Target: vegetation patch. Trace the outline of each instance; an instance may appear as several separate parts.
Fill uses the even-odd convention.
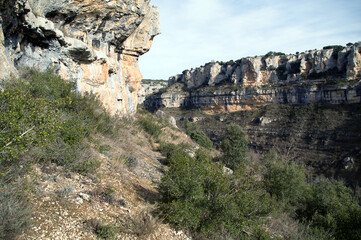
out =
[[[164,176],[160,185],[160,192],[162,196],[160,207],[164,214],[164,217],[178,228],[184,228],[190,231],[207,236],[206,238],[216,239],[220,237],[242,239],[246,236],[245,232],[253,232],[253,227],[262,222],[260,216],[266,216],[271,210],[271,200],[268,194],[260,188],[260,183],[249,177],[243,168],[238,169],[235,175],[225,175],[221,166],[213,163],[208,155],[202,151],[198,151],[195,157],[191,157],[186,151],[177,151],[167,155],[170,169]]]
[[[227,166],[233,169],[237,169],[242,163],[245,163],[246,158],[246,154],[248,150],[248,143],[246,139],[246,134],[242,129],[240,126],[235,125],[231,125],[226,128],[226,131],[225,138],[222,142],[220,146],[223,152],[222,162]]]
[[[10,239],[8,240],[16,239],[17,236],[26,231],[30,228],[31,224],[31,209],[26,195],[24,191],[9,185],[5,186],[0,186],[0,239]]]
[[[207,136],[204,132],[199,129],[198,128],[196,124],[191,123],[188,121],[186,121],[185,126],[187,135],[191,137],[191,139],[192,139],[201,146],[205,147],[207,149],[212,149],[213,144],[212,142]]]
[[[142,129],[153,137],[157,139],[160,135],[162,131],[162,127],[161,127],[153,116],[150,115],[139,118],[137,121],[137,123],[140,127]]]
[[[28,229],[30,225],[30,208],[26,192],[22,191],[7,192],[14,183],[24,184],[23,176],[31,170],[32,164],[37,163],[46,165],[52,162],[62,166],[67,170],[84,174],[95,174],[100,165],[100,163],[90,150],[90,146],[93,140],[92,136],[98,134],[113,137],[117,134],[120,127],[124,125],[121,121],[109,115],[95,95],[87,94],[80,95],[76,92],[75,84],[64,81],[51,70],[44,72],[39,72],[33,69],[23,69],[22,73],[19,78],[2,83],[3,89],[0,93],[0,196],[2,217],[0,229],[0,239],[12,239]],[[69,185],[58,191],[57,196],[65,197],[72,193],[72,187]],[[101,146],[100,151],[104,152],[108,150],[106,146]]]

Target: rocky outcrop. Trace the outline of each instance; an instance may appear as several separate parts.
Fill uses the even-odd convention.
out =
[[[288,85],[301,82],[307,80],[322,80],[332,78],[343,78],[352,80],[361,78],[361,42],[346,47],[336,46],[332,46],[326,47],[322,50],[314,50],[292,55],[285,55],[281,53],[271,52],[264,56],[243,58],[239,60],[225,63],[221,62],[212,62],[198,68],[190,70],[186,70],[181,74],[169,78],[169,85],[180,82],[185,84],[186,89],[190,90],[204,86],[214,86],[226,84],[243,87],[252,86],[259,86],[272,84],[281,85]]]
[[[346,86],[311,86],[307,87],[295,86],[268,89],[256,88],[245,90],[233,91],[221,90],[209,92],[190,92],[176,93],[168,92],[156,96],[148,97],[144,103],[147,109],[153,110],[165,107],[170,108],[194,108],[201,109],[209,113],[220,112],[234,112],[244,110],[250,110],[254,108],[269,104],[305,104],[321,102],[334,104],[347,103],[361,103],[361,84]]]
[[[143,104],[143,101],[144,103],[146,97],[154,94],[167,87],[168,84],[167,81],[161,80],[142,80],[139,91],[138,92],[138,104]]]
[[[137,103],[137,95],[142,77],[138,65],[138,58],[150,49],[154,36],[160,33],[158,9],[150,4],[150,0],[139,0],[135,1],[127,0],[69,0],[0,0],[0,78],[7,78],[11,73],[16,74],[21,67],[34,67],[40,70],[52,68],[65,79],[76,82],[79,92],[95,92],[111,114],[130,115],[135,114]]]
[[[344,47],[335,46],[293,55],[287,55],[271,52],[265,56],[250,58],[245,58],[227,63],[213,62],[192,70],[186,70],[181,74],[170,78],[168,90],[164,93],[147,98],[144,104],[149,109],[158,109],[164,107],[174,107],[197,108],[212,112],[217,111],[226,111],[231,112],[248,109],[272,103],[304,104],[317,102],[338,103],[361,103],[361,89],[360,85],[361,73],[361,42]]]

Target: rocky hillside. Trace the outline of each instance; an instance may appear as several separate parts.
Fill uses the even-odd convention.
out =
[[[344,46],[330,46],[320,50],[308,51],[293,55],[271,52],[263,56],[242,59],[225,63],[219,62],[213,62],[192,70],[187,70],[180,74],[169,79],[169,86],[166,91],[147,98],[144,104],[150,110],[160,109],[176,119],[179,127],[184,127],[187,120],[193,122],[206,133],[216,145],[222,141],[227,126],[233,123],[239,125],[247,132],[251,148],[257,152],[266,152],[274,147],[289,159],[304,163],[318,176],[322,175],[327,177],[343,179],[349,185],[360,186],[360,150],[361,134],[359,128],[361,93],[361,42]]]
[[[142,77],[138,65],[138,58],[150,49],[153,38],[160,33],[158,9],[150,4],[150,0],[131,1],[73,0],[75,1],[55,0],[50,2],[42,0],[0,0],[0,78],[7,78],[11,74],[17,74],[19,68],[26,67],[34,67],[40,70],[52,68],[64,79],[76,82],[78,91],[97,93],[107,110],[112,114],[129,115],[136,113],[137,95]]]
[[[239,60],[225,63],[221,62],[213,62],[192,70],[186,70],[181,74],[169,78],[169,90],[162,94],[148,99],[145,104],[150,109],[165,107],[189,107],[199,108],[210,111],[225,111],[232,112],[272,103],[286,103],[299,104],[319,102],[340,103],[355,103],[360,102],[360,87],[359,82],[361,75],[361,43],[354,43],[346,47],[338,46],[328,46],[323,49],[288,55],[282,53],[270,52],[264,56],[243,58]]]
[[[195,146],[191,139],[170,124],[167,120],[159,119],[145,111],[140,111],[131,118],[121,118],[109,115],[95,95],[80,95],[73,84],[65,81],[51,71],[39,72],[30,69],[21,73],[21,78],[15,78],[10,82],[5,82],[0,98],[0,239],[4,240],[27,239],[165,239],[188,239],[182,232],[178,233],[162,222],[155,205],[160,197],[157,187],[167,167],[163,163],[165,158],[158,150],[161,144],[173,144],[186,143]]]

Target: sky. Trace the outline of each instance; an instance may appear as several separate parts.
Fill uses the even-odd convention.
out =
[[[139,64],[144,79],[167,79],[171,76],[182,73],[184,70],[198,67],[210,61],[220,61],[237,60],[244,57],[265,55],[269,51],[285,52],[286,54],[321,48],[328,45],[345,45],[350,42],[356,42],[361,41],[361,0],[304,0],[300,1],[290,0],[151,0],[152,4],[159,7],[160,17],[160,24],[162,33],[154,38],[152,47],[148,53],[140,57]]]

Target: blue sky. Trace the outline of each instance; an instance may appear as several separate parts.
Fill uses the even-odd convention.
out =
[[[213,60],[220,61],[236,60],[248,56],[263,55],[270,51],[278,51],[286,53],[293,53],[313,49],[319,49],[327,45],[345,45],[349,42],[361,41],[361,0],[306,0],[300,1],[286,0],[170,0],[151,0],[152,5],[159,6],[162,34],[155,38],[151,50],[140,58],[140,68],[144,78],[151,79],[167,79],[171,76],[181,73],[183,70],[197,67]]]

